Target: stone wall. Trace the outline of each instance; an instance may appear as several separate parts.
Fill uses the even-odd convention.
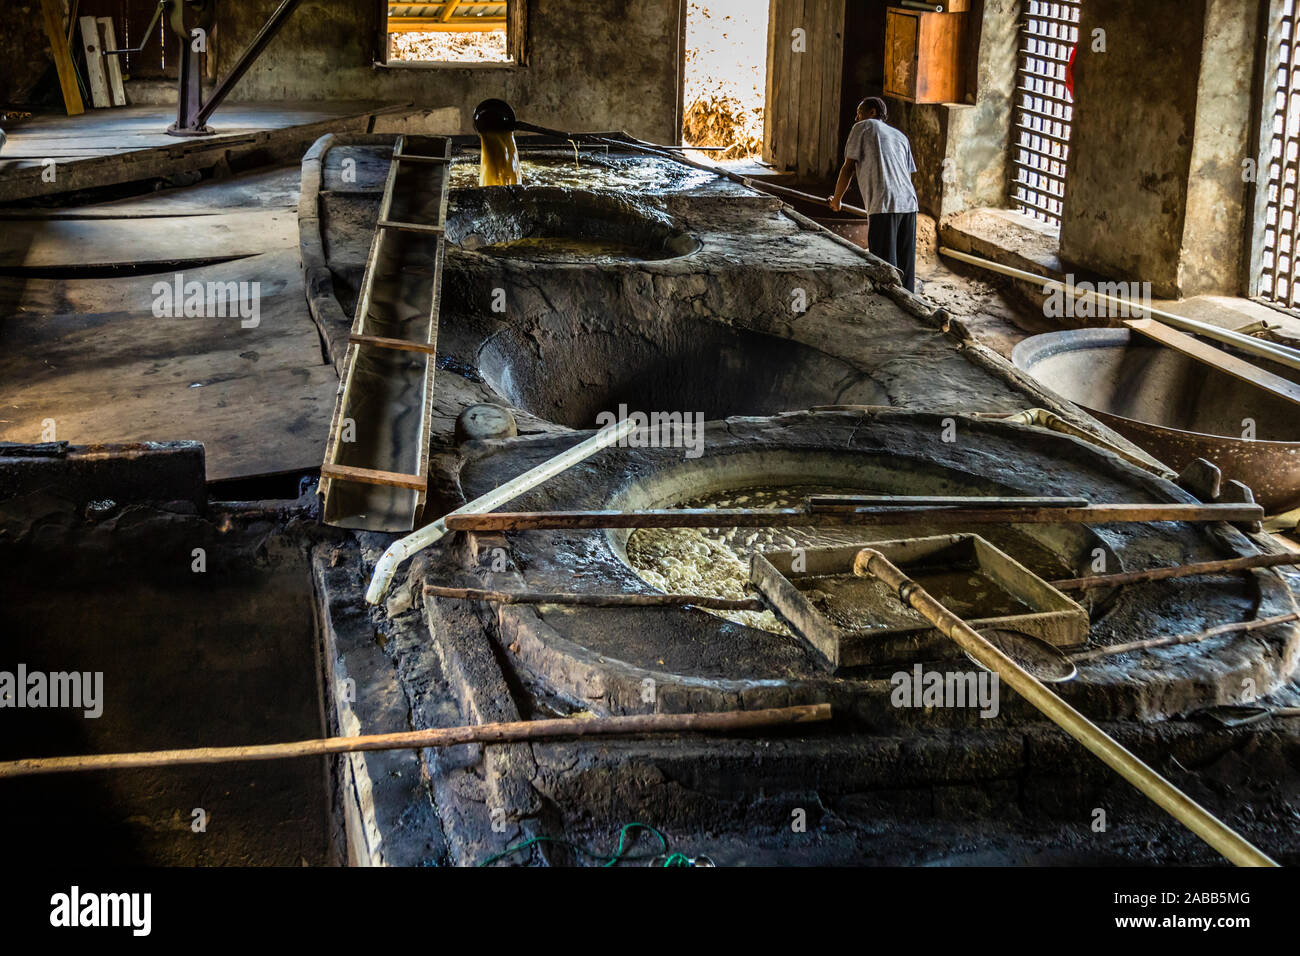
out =
[[[942,220],[972,208],[1006,205],[1011,101],[1015,80],[1019,0],[984,0],[974,5],[970,14],[966,103],[914,104],[892,101],[891,120],[910,136],[918,170],[914,179],[921,211]]]
[[[511,102],[521,117],[542,125],[581,130],[625,129],[637,136],[660,142],[678,142],[684,0],[528,0],[527,65],[462,68],[376,67],[379,4],[357,0],[305,0],[232,94],[232,100],[360,100],[411,101],[417,106],[458,109],[460,115],[439,113],[443,132],[471,132],[470,115],[477,101],[496,96]],[[219,71],[223,75],[280,0],[251,0],[220,5],[218,27]]]
[[[1247,191],[1242,165],[1249,152],[1259,5],[1248,0],[1156,0],[1140,5],[1124,0],[1091,0],[1082,7],[1082,41],[1075,68],[1076,99],[1061,241],[1061,258],[1112,278],[1151,282],[1157,296],[1178,297],[1207,293],[1238,294],[1243,288]],[[1105,52],[1093,50],[1093,30],[1105,30]]]

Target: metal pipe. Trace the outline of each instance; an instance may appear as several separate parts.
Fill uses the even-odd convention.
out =
[[[445,520],[453,515],[490,511],[570,468],[601,450],[620,441],[637,427],[635,419],[627,418],[612,427],[605,428],[578,444],[432,523],[393,543],[377,562],[366,595],[368,604],[378,605],[384,598],[399,565],[412,555],[441,539],[447,532]]]
[[[199,110],[196,119],[196,127],[203,127],[211,116],[282,26],[299,4],[301,0],[283,0],[240,56],[229,73],[219,84]]]
[[[144,37],[139,47],[110,50],[101,50],[103,56],[113,56],[140,53],[147,46],[163,10],[172,0],[160,0],[152,19],[143,32]]]
[[[1116,297],[1079,289],[1072,285],[945,247],[940,247],[938,251],[942,255],[1010,277],[1051,288],[1057,288],[1075,297],[1086,296],[1094,300],[1124,307],[1129,313],[1139,312],[1157,318],[1165,324],[1188,333],[1200,335],[1232,346],[1250,354],[1265,358],[1292,369],[1300,370],[1300,351],[1280,344],[1266,342],[1237,332]]]
[[[988,670],[994,672],[1032,705],[1231,862],[1240,866],[1278,866],[1274,861],[1134,755],[1054,693],[909,578],[881,553],[870,548],[859,551],[854,563],[855,575],[877,577],[894,591],[901,601],[911,606]]]

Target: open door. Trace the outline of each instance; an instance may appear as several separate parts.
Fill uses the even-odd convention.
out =
[[[833,177],[839,164],[841,106],[846,0],[770,0],[766,102],[763,149],[763,159],[777,170],[795,172],[801,180],[820,181]]]

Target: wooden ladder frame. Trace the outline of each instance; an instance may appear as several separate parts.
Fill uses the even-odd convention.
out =
[[[348,528],[397,532],[414,530],[426,498],[432,406],[451,149],[450,138],[400,135],[396,140],[347,349],[319,483],[325,523]],[[417,417],[405,413],[418,409]]]

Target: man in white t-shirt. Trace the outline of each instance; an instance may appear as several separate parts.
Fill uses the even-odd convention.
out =
[[[919,207],[911,179],[916,167],[907,136],[886,123],[887,107],[883,99],[869,96],[859,104],[854,125],[846,142],[844,162],[839,174],[834,194],[827,201],[833,211],[839,211],[845,193],[856,174],[865,209],[870,215],[868,231],[868,248],[874,254],[898,268],[903,276],[903,285],[914,292],[916,216]]]

